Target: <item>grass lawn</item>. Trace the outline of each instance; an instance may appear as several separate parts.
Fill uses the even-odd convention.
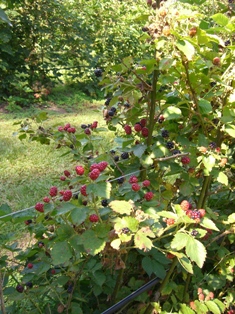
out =
[[[59,181],[59,179],[65,169],[73,169],[76,163],[72,159],[72,153],[62,157],[60,156],[68,150],[64,148],[56,150],[54,145],[42,145],[36,142],[21,141],[12,133],[17,132],[19,125],[13,125],[13,123],[28,117],[27,112],[23,114],[12,114],[0,113],[0,120],[1,125],[0,132],[0,139],[1,143],[0,148],[0,196],[1,194],[0,204],[7,203],[14,211],[33,206],[36,202],[41,201],[42,197],[48,194],[48,190],[52,185],[56,185]],[[70,123],[76,127],[79,128],[82,123],[90,123],[95,120],[99,121],[99,126],[105,126],[105,122],[102,115],[102,104],[95,105],[86,103],[86,106],[73,108],[73,112],[66,113],[64,108],[60,108],[57,113],[54,108],[49,107],[45,109],[49,114],[49,119],[45,122],[45,126],[49,126],[55,128],[59,125]],[[107,132],[107,142],[103,141],[104,149],[110,146],[110,142],[112,138],[111,132]]]

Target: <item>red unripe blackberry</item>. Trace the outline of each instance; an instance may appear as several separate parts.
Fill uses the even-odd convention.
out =
[[[108,165],[108,162],[104,161],[102,161],[98,164],[98,168],[101,172],[105,170]]]
[[[160,115],[158,119],[158,122],[161,123],[165,120],[164,116],[162,115]]]
[[[64,174],[67,178],[68,177],[71,175],[69,171],[68,170],[64,170]]]
[[[198,212],[200,212],[200,218],[204,217],[206,213],[205,209],[198,209]]]
[[[40,212],[44,212],[44,204],[42,203],[38,203],[35,205],[35,209]]]
[[[60,132],[64,131],[64,127],[63,126],[59,126],[58,129],[59,133]]]
[[[198,298],[200,301],[204,301],[205,297],[206,296],[202,293],[201,292],[198,296]]]
[[[89,176],[91,180],[95,180],[99,177],[100,173],[101,172],[97,169],[92,170],[89,174]]]
[[[99,221],[99,217],[95,214],[93,214],[89,216],[90,223],[91,222],[98,222]]]
[[[144,180],[142,183],[143,186],[146,187],[150,186],[151,182],[148,180]]]
[[[70,133],[75,133],[76,131],[77,130],[73,127],[71,127],[67,129],[67,132]]]
[[[173,225],[175,222],[175,220],[171,218],[167,218],[166,220],[166,224],[169,225]]]
[[[134,126],[134,128],[136,132],[140,132],[142,130],[142,126],[138,123],[137,122]]]
[[[66,177],[65,176],[61,176],[60,179],[61,181],[65,181],[66,179]]]
[[[28,269],[32,269],[33,268],[33,264],[32,263],[28,263],[27,266]]]
[[[99,122],[95,121],[91,124],[91,129],[96,129],[98,125],[98,123]]]
[[[143,127],[141,131],[143,137],[148,137],[149,132],[147,127]]]
[[[76,173],[81,176],[82,175],[84,174],[84,170],[85,171],[83,166],[76,166],[75,169]]]
[[[192,209],[191,211],[190,209],[186,211],[186,215],[191,218],[192,213]]]
[[[182,164],[185,165],[190,163],[190,158],[186,156],[183,156],[181,159]]]
[[[133,183],[132,186],[132,190],[137,192],[138,191],[139,191],[141,187],[140,186],[138,183]]]
[[[56,274],[56,270],[55,269],[51,269],[51,273],[52,275]]]
[[[55,197],[57,195],[58,191],[58,190],[56,186],[52,186],[49,191],[50,196]]]
[[[186,211],[190,208],[190,204],[187,200],[183,200],[180,204],[180,205],[182,209],[182,210]]]
[[[83,196],[87,196],[88,195],[86,191],[87,186],[86,185],[82,185],[84,186],[81,186],[80,191]]]
[[[147,122],[148,121],[144,118],[143,117],[140,121],[141,126],[144,127],[146,126]]]
[[[65,201],[69,201],[72,197],[72,191],[70,190],[66,190],[65,192],[64,190],[63,197],[64,202]]]
[[[134,184],[132,183],[137,183],[138,182],[138,178],[135,176],[131,176],[129,180],[129,183]]]
[[[99,169],[99,165],[96,163],[92,164],[90,167],[90,171],[94,170],[95,169]]]
[[[133,132],[132,131],[131,126],[127,125],[125,125],[124,128],[126,134],[129,135]]]
[[[50,198],[47,196],[43,198],[43,201],[46,203],[50,203]]]
[[[144,198],[147,200],[145,201],[150,201],[154,196],[153,192],[149,191],[151,192],[147,192],[144,196]]]
[[[170,259],[172,259],[176,256],[175,255],[171,253],[167,253],[166,257]]]
[[[70,129],[71,125],[69,123],[64,126],[64,130],[67,131],[69,127]]]
[[[215,57],[212,62],[214,65],[219,65],[220,63],[220,58],[219,57]]]

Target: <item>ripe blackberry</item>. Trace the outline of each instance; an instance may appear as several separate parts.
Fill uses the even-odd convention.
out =
[[[26,282],[25,286],[26,284],[26,287],[31,288],[33,287],[33,283],[31,282]]]
[[[125,178],[123,177],[121,177],[117,179],[117,183],[120,184],[122,184],[125,180]]]
[[[128,152],[124,152],[121,154],[121,158],[124,159],[124,160],[129,158],[129,153]]]
[[[115,113],[117,111],[115,107],[111,107],[110,110],[111,111]]]
[[[173,149],[174,147],[174,143],[170,141],[169,140],[166,144],[166,147],[169,149]]]
[[[17,292],[22,293],[23,293],[24,289],[24,286],[19,284],[16,286],[16,288]]]
[[[198,235],[198,231],[196,230],[192,230],[191,235],[193,236],[197,236]]]
[[[216,85],[216,82],[212,81],[214,82],[210,82],[210,86],[213,87]]]
[[[104,104],[107,106],[108,106],[112,98],[113,97],[108,97],[105,102]]]
[[[176,155],[181,154],[181,151],[176,149],[172,151],[172,155]]]
[[[209,146],[211,149],[215,149],[217,146],[218,145],[214,142],[211,142],[209,145]]]
[[[109,203],[107,199],[103,199],[101,202],[101,203],[103,207],[107,207]]]
[[[25,224],[28,225],[32,223],[32,220],[30,219],[28,220],[27,221],[26,219]]]
[[[130,108],[130,103],[126,102],[124,104],[125,109],[126,108]]]
[[[68,286],[67,291],[68,293],[72,293],[73,289],[73,284],[72,284]]]
[[[114,156],[114,158],[113,158],[115,162],[118,162],[119,160],[119,156]]]
[[[169,131],[167,130],[163,130],[162,129],[161,134],[163,138],[168,138],[169,136]]]
[[[130,232],[130,229],[126,227],[122,229],[122,233],[126,234]]]
[[[109,112],[108,110],[108,116],[112,117],[113,115],[114,117],[115,112],[110,110]]]
[[[110,154],[114,155],[116,152],[115,150],[110,150]]]
[[[86,124],[82,124],[81,127],[82,129],[86,129],[87,127],[87,125]]]
[[[225,46],[229,46],[231,43],[231,41],[230,40],[226,40],[224,43]]]
[[[102,69],[98,68],[94,70],[94,73],[96,77],[101,77],[102,75]]]

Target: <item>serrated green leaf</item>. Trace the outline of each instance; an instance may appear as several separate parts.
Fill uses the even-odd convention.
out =
[[[174,250],[180,250],[185,247],[186,247],[188,241],[191,237],[188,234],[179,232],[180,233],[175,234],[175,235],[171,243],[171,248]]]
[[[199,314],[204,314],[208,312],[208,309],[206,305],[201,302],[197,300],[195,300],[195,303],[194,301],[196,308],[196,313]]]
[[[76,206],[73,204],[69,202],[63,202],[65,203],[61,203],[58,207],[57,215],[62,215],[68,212],[73,210]]]
[[[226,306],[225,307],[224,303],[217,299],[214,299],[213,302],[216,303],[216,304],[219,308],[222,314],[223,313],[224,313]]]
[[[164,278],[166,273],[166,272],[162,264],[159,263],[155,260],[150,257],[146,256],[147,257],[144,257],[142,261],[142,265],[143,269],[147,272],[148,276],[151,276],[151,274],[154,274],[160,278]]]
[[[212,16],[211,17],[218,25],[222,26],[226,26],[228,23],[229,22],[229,18],[223,14],[222,13],[219,13],[215,14]]]
[[[110,206],[112,210],[120,214],[125,214],[130,215],[130,214],[132,210],[132,206],[129,202],[120,200],[120,201],[118,200],[110,202],[109,206]]]
[[[199,105],[199,109],[202,115],[205,114],[207,114],[211,112],[212,111],[212,107],[210,102],[204,99],[200,99],[198,103]]]
[[[86,230],[80,237],[78,240],[78,244],[82,244],[87,253],[94,256],[95,255],[101,252],[104,248],[106,243],[105,239],[101,239],[97,237],[96,233],[92,230]]]
[[[235,138],[235,127],[232,125],[225,125],[224,131],[232,137]]]
[[[185,57],[186,56],[188,60],[192,60],[192,58],[195,52],[194,46],[189,42],[185,40],[178,40],[176,44],[176,46],[180,51],[184,53]]]
[[[71,219],[73,224],[78,225],[82,224],[86,219],[88,214],[88,212],[87,208],[74,208],[71,213]]]
[[[205,304],[208,308],[213,314],[221,314],[221,312],[219,308],[214,302],[215,301],[208,300],[210,301],[205,301]]]
[[[182,113],[180,109],[174,106],[170,106],[165,109],[163,113],[164,117],[168,120],[177,119],[182,117]]]
[[[219,172],[219,173],[216,179],[217,179],[218,182],[227,186],[228,184],[228,179],[227,175],[223,172]]]
[[[208,229],[215,230],[215,231],[219,231],[218,227],[217,227],[213,221],[206,217],[203,217],[201,220],[200,225]]]
[[[89,184],[87,187],[87,194],[92,194],[99,197],[109,199],[110,197],[111,187],[111,183],[109,182],[99,182],[98,184],[96,183]]]
[[[153,244],[151,240],[140,230],[135,235],[134,240],[135,246],[139,249],[144,251],[145,252],[150,251],[153,246]]]
[[[72,256],[72,253],[70,248],[67,242],[68,241],[63,241],[65,242],[59,242],[55,243],[51,251],[51,255],[53,264],[55,265],[62,264],[69,261],[69,260]]]
[[[133,149],[133,153],[136,157],[140,158],[144,153],[147,147],[147,145],[146,145],[138,144],[140,145],[135,145]]]
[[[179,262],[184,269],[188,272],[192,274],[193,274],[193,268],[191,263],[189,259],[183,254],[182,255],[184,256],[180,257],[177,257]]]
[[[166,211],[161,211],[157,213],[158,215],[162,217],[169,218],[177,219],[177,215],[175,213]]]
[[[205,248],[203,244],[199,241],[196,239],[192,237],[191,236],[188,240],[186,247],[186,253],[189,258],[197,264],[199,268],[202,268],[206,258],[207,253]]]

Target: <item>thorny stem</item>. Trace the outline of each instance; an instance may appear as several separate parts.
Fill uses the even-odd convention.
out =
[[[152,90],[150,94],[150,102],[149,119],[149,124],[148,126],[149,132],[147,140],[147,146],[150,146],[152,142],[152,135],[154,127],[155,121],[154,116],[155,118],[156,100],[156,92],[157,86],[158,71],[155,69],[153,73],[152,86]]]
[[[120,289],[121,285],[123,281],[124,268],[122,268],[119,273],[116,283],[113,294],[112,293],[111,299],[111,303],[114,304],[116,300],[117,295]],[[125,254],[123,261],[125,265],[127,258],[128,254]]]
[[[208,189],[209,189],[211,178],[211,176],[206,176],[204,179],[202,188],[199,199],[197,204],[197,208],[199,209],[204,207],[206,201]]]

